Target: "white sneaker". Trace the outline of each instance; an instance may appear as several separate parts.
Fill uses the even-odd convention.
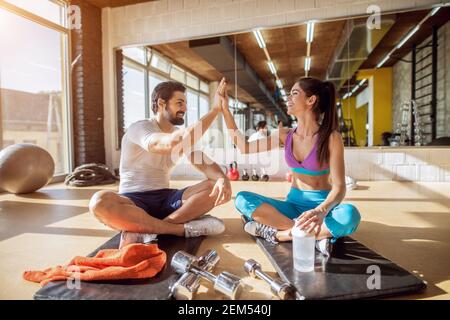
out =
[[[316,241],[315,246],[317,250],[326,256],[330,256],[331,254],[333,245],[332,244],[329,238],[323,238],[325,239],[317,240]]]
[[[188,238],[203,236],[212,235],[217,235],[223,233],[225,229],[225,226],[222,220],[215,217],[208,215],[206,215],[196,219],[188,222],[184,224],[185,232],[185,237]]]
[[[267,225],[254,221],[250,221],[245,224],[244,229],[246,232],[254,236],[260,237],[274,244],[277,244],[278,242],[276,238],[276,235],[278,231],[277,229]]]
[[[124,231],[122,231],[121,234],[119,249],[120,249],[125,246],[132,243],[145,243],[143,244],[149,243],[157,239],[157,234],[139,233]]]

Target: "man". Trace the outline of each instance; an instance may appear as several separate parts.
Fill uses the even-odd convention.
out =
[[[265,121],[259,121],[256,126],[256,132],[255,132],[249,137],[248,142],[256,141],[257,140],[267,138],[267,122]]]
[[[187,237],[195,237],[203,235],[215,235],[224,232],[224,225],[221,220],[205,214],[213,208],[230,200],[231,196],[231,184],[219,166],[200,151],[191,152],[195,144],[212,124],[221,109],[220,96],[225,88],[225,79],[222,79],[217,90],[211,110],[196,123],[185,129],[178,129],[174,126],[183,125],[186,111],[186,88],[180,83],[172,81],[160,83],[152,93],[152,107],[155,117],[133,123],[123,137],[120,164],[120,180],[119,193],[105,190],[95,193],[89,204],[90,210],[100,221],[114,229],[122,230],[121,247],[132,242],[148,242],[155,238],[157,234],[169,234]],[[207,179],[199,183],[180,190],[169,188],[169,175],[178,158],[184,153],[193,165],[205,175]]]

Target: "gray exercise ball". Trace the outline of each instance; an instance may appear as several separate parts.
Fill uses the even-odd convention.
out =
[[[54,174],[55,166],[52,156],[44,149],[32,144],[15,144],[5,148],[0,151],[0,188],[8,192],[16,194],[33,192],[43,187],[50,182]]]

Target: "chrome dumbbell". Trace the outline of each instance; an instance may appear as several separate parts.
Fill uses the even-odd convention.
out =
[[[200,284],[200,276],[191,272],[188,272],[181,275],[179,279],[171,286],[170,291],[171,297],[172,297],[178,300],[192,300],[197,292]],[[197,256],[195,262],[198,267],[208,272],[212,271],[219,261],[220,257],[215,250],[209,250],[197,258]]]
[[[196,257],[189,254],[183,251],[178,251],[173,257],[171,261],[171,266],[175,272],[180,273],[178,274],[192,273],[199,276],[204,279],[214,284],[214,289],[224,294],[232,299],[236,299],[240,295],[241,289],[241,279],[238,277],[228,272],[223,272],[217,275],[217,276],[209,272],[202,269],[196,265]]]
[[[290,284],[272,278],[265,273],[261,270],[261,266],[256,260],[250,259],[245,262],[244,267],[245,271],[253,278],[259,278],[263,280],[268,283],[271,287],[271,292],[278,297],[283,300],[291,300],[295,299],[295,293],[296,289]]]

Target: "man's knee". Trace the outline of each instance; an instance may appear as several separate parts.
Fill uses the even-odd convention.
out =
[[[104,191],[99,191],[94,194],[90,201],[89,205],[89,209],[92,214],[99,220],[104,223],[107,218],[117,204],[117,195],[114,191],[102,190]]]

